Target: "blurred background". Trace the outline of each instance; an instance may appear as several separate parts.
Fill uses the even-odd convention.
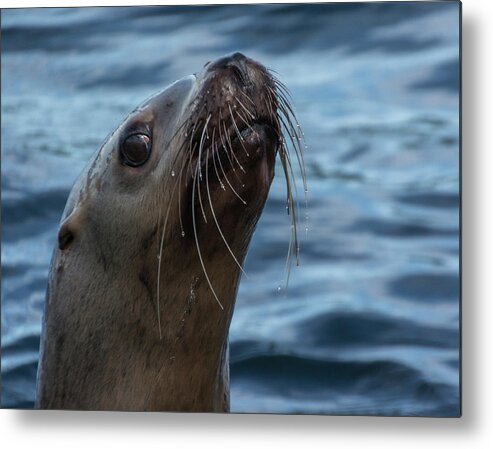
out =
[[[285,211],[285,187],[280,166],[247,257],[246,270],[250,278],[242,280],[231,328],[231,407],[233,412],[457,416],[459,411],[459,8],[456,2],[408,2],[398,3],[109,8],[2,10],[1,167],[2,219],[2,407],[33,408],[41,321],[49,265],[61,213],[74,180],[110,131],[141,101],[179,77],[200,71],[204,63],[231,51],[241,51],[278,72],[281,80],[290,88],[297,115],[307,139],[308,231],[302,229],[301,266],[293,269],[288,289],[282,289],[290,223]]]

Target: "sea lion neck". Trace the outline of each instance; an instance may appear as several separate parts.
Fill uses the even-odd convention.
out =
[[[239,270],[234,267],[226,268],[223,273],[227,286],[220,285],[224,309],[219,308],[198,265],[166,270],[161,280],[162,297],[160,311],[162,332],[159,336],[152,272],[147,277],[142,267],[138,272],[127,271],[116,274],[111,264],[93,278],[82,276],[69,278],[59,275],[65,270],[72,272],[82,261],[63,257],[59,251],[53,259],[49,298],[46,307],[45,329],[50,332],[50,343],[44,345],[43,358],[57,357],[58,364],[43,364],[39,374],[40,380],[51,379],[53,383],[41,382],[46,387],[38,390],[38,406],[42,408],[100,410],[226,411],[230,405],[227,399],[227,337],[239,279]],[[86,262],[92,266],[102,262],[89,257]]]

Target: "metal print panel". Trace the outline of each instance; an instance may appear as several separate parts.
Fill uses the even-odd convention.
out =
[[[2,173],[2,407],[56,409],[458,417],[460,409],[460,2],[373,2],[363,3],[41,9],[2,9],[1,119]]]

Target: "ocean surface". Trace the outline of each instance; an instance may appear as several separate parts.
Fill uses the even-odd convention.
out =
[[[236,49],[276,70],[289,89],[307,141],[306,165],[309,193],[307,232],[302,227],[301,266],[293,270],[287,291],[282,287],[290,224],[285,212],[285,186],[279,165],[268,201],[251,244],[245,266],[250,279],[243,278],[231,327],[231,407],[233,412],[445,416],[459,415],[459,5],[454,2],[288,5],[2,10],[1,162],[2,378],[2,407],[33,408],[40,330],[48,269],[62,210],[74,180],[109,132],[142,100],[180,77],[200,71],[204,63]]]

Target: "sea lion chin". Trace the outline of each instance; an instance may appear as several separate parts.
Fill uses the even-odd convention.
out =
[[[130,114],[106,140],[74,184],[65,207],[51,264],[43,324],[36,404],[37,408],[98,410],[229,411],[228,333],[243,263],[252,235],[265,203],[274,174],[275,159],[278,153],[287,178],[289,211],[295,221],[290,178],[290,161],[282,131],[284,125],[291,135],[300,132],[292,125],[289,105],[276,78],[261,65],[238,52],[207,64],[200,74],[183,78],[147,100]]]

